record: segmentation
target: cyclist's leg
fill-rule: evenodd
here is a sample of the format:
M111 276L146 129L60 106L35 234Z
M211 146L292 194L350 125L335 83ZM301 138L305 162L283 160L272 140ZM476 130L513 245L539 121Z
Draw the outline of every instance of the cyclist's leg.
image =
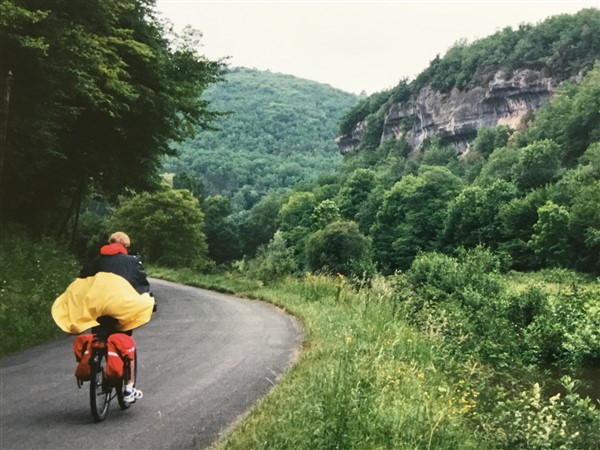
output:
M128 359L128 369L125 374L125 385L133 387L133 386L135 382L135 369L136 371L135 362L135 357ZM122 333L134 338L132 336L132 330L130 330Z
M137 367L136 366L136 362L137 348L134 352L133 357L128 358L128 367L125 371L124 376L124 393L126 401L130 402L142 398L143 394L141 390L135 388L136 374ZM124 333L132 337L132 330Z

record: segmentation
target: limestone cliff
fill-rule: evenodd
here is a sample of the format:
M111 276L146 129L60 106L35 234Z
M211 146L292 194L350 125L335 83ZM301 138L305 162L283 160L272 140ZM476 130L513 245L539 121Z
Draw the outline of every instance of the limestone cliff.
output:
M538 110L546 100L553 96L560 81L543 76L540 72L524 69L508 74L504 72L497 72L491 81L486 85L463 91L455 89L448 93L442 93L433 89L427 85L408 101L393 103L385 112L381 143L391 139L405 138L408 144L414 149L418 149L426 138L436 135L454 144L459 152L464 152L475 136L478 128L505 125L515 128L527 112ZM367 124L361 121L350 134L336 138L341 154L356 152L359 149Z

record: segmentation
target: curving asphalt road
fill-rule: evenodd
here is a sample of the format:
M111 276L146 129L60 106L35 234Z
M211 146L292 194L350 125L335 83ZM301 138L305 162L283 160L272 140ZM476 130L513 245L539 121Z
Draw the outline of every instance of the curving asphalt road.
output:
M93 423L89 409L88 384L78 390L74 376L75 362L72 350L73 338L67 336L56 341L4 357L0 361L0 449L187 449L208 447L252 405L272 387L281 373L292 363L301 344L301 329L296 319L263 302L240 299L204 290L152 279L151 283L158 302L158 310L150 323L134 332L139 354L139 386L144 392L144 397L126 411L121 411L115 399L105 422Z

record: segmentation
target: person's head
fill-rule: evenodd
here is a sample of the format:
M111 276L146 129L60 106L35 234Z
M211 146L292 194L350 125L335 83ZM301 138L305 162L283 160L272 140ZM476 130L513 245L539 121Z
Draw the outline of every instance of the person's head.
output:
M128 235L123 232L119 231L117 231L112 234L109 238L109 242L110 244L117 243L121 244L125 247L128 248L130 245L130 239Z

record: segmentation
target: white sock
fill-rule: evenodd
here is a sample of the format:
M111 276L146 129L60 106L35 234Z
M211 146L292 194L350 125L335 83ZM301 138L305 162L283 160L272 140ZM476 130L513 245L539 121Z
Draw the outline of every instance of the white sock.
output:
M134 389L133 384L134 383L130 383L125 386L125 391L129 392L133 392Z

